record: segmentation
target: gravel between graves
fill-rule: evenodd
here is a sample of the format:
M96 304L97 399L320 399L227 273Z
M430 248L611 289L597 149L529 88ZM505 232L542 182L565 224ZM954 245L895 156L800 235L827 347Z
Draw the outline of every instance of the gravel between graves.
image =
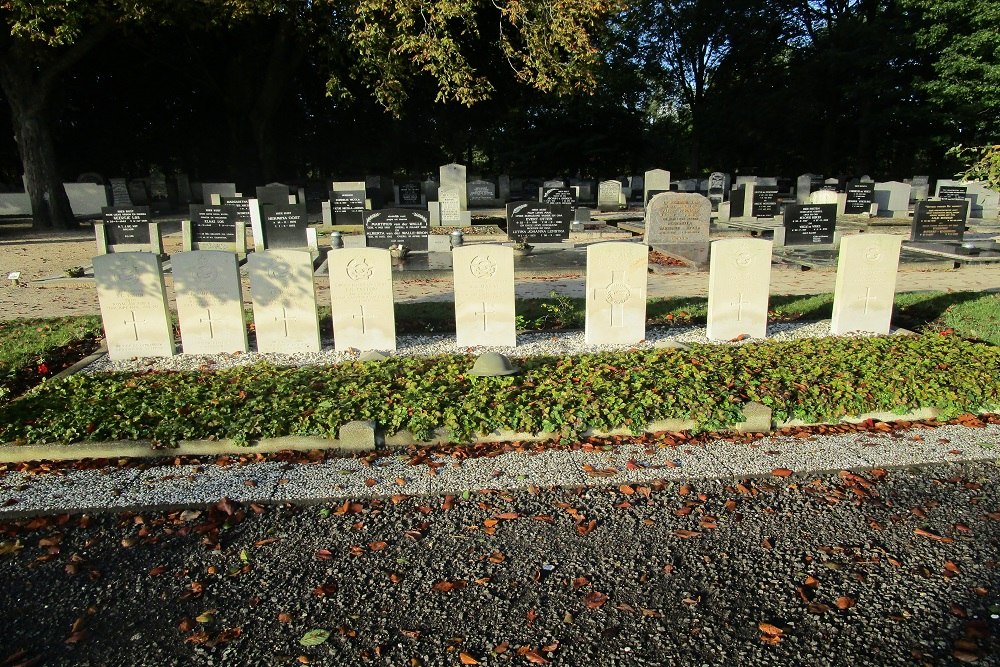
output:
M36 658L48 665L442 665L810 665L900 665L998 664L1000 622L996 547L1000 537L1000 476L994 464L982 463L786 479L712 480L643 486L472 493L466 499L412 498L310 506L219 506L182 512L109 515L0 526L0 541L10 553L0 557L0 620L4 628L0 660L24 650L10 665ZM332 633L316 647L299 642L313 628Z
M710 343L704 327L652 327L647 330L645 340L635 345L586 345L583 330L518 334L516 347L484 347L470 348L456 346L454 335L402 335L397 337L396 356L426 356L442 354L500 352L512 358L547 355L560 356L628 349L647 349L672 343ZM282 354L266 354L254 353L231 355L177 355L167 358L140 358L129 360L112 361L105 355L82 371L92 373L114 372L202 370L231 368L266 361L278 366L330 365L358 359L358 351L334 351L332 339L325 339L320 353ZM767 340L789 340L830 336L830 320L813 322L774 323L768 326L766 339L746 339L718 344L740 345ZM860 333L854 335L871 335Z

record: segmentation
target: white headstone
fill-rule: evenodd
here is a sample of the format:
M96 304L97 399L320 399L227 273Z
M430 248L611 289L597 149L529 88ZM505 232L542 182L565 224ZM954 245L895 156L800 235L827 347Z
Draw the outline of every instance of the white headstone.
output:
M814 204L835 204L839 203L839 195L837 192L829 190L817 190L809 195L807 203Z
M439 168L440 182L440 188L453 188L459 197L460 203L460 210L464 211L468 209L468 203L466 187L467 179L467 170L466 166L460 164L453 163L444 165ZM440 202L440 191L437 198ZM443 221L443 224L448 224Z
M707 326L707 335L710 340L731 340L742 335L758 338L766 336L772 245L770 240L746 238L734 238L714 241L711 247Z
M612 180L610 181L601 181L598 187L598 208L602 211L615 211L620 210L621 206L622 192L622 184L618 181Z
M670 171L659 169L645 171L644 184L644 193L643 200L644 204L649 202L650 198L649 192L653 191L661 191L668 192L670 189L670 183L671 175Z
M461 213L463 209L462 204L462 193L450 186L441 186L438 190L438 201L440 208L440 224L444 226L455 225L461 225L462 218Z
M313 279L313 256L307 251L291 250L259 250L249 255L248 262L258 352L292 354L304 352L318 352L321 348L318 317Z
M655 195L646 208L646 228L644 240L647 245L668 245L688 243L706 243L709 239L710 231L711 201L700 194L668 192Z
M242 290L237 256L231 252L212 250L175 253L170 257L184 354L203 354L244 353L248 351L247 333L244 318Z
M844 237L841 241L834 297L831 332L836 335L857 331L888 334L893 306L902 236L896 235L867 233Z
M157 255L141 252L126 252L102 255L93 258L93 266L109 357L113 360L129 359L133 357L172 357L175 352L161 263Z
M497 346L514 347L516 343L514 274L514 257L512 247L493 244L477 244L458 247L452 251L457 342L459 347L485 346Z
M648 251L645 245L627 242L607 242L590 245L587 250L585 342L589 344L635 344L645 339L646 297Z
M377 248L347 248L328 253L328 261L335 349L341 352L353 348L360 350L382 350L391 351L396 349L394 309L393 303L391 258L389 250Z

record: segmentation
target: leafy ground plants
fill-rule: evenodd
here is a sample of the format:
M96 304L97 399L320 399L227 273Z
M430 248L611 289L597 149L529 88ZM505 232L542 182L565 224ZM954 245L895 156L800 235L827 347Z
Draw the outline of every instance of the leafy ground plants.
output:
M102 332L100 319L95 316L48 318L0 322L0 402L10 395L17 395L56 373L97 349Z
M747 401L758 401L772 407L776 421L794 418L812 422L875 411L905 411L921 407L941 408L945 416L1000 407L1000 348L937 333L914 337L830 338L733 346L697 345L688 350L652 350L523 359L520 375L488 378L469 377L472 356L400 357L378 362L354 362L328 367L278 368L264 364L216 372L179 372L132 375L80 375L44 384L28 395L0 409L0 441L68 443L83 440L152 440L169 443L183 439L228 438L240 441L287 435L335 436L340 425L353 420L375 420L390 434L405 429L422 439L441 427L459 439L496 430L558 433L571 438L589 429L629 428L638 433L651 421L675 418L696 420L702 429L713 430L738 424Z

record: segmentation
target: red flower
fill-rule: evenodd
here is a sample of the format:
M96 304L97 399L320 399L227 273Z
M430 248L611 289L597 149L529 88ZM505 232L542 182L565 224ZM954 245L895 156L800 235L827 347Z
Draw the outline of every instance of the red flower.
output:
M38 372L40 375L44 375L48 373L49 373L49 369L47 365L44 363L42 363L38 365Z

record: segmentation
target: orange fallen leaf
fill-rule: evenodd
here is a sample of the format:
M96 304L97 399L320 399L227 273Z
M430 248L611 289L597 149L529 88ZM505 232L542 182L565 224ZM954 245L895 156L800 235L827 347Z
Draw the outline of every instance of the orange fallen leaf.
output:
M937 541L944 543L950 543L954 541L954 539L949 537L938 535L934 533L921 528L915 528L914 533L932 540Z
M779 636L784 634L784 630L777 626L770 623L765 622L761 622L758 626L759 630L764 633L770 635Z
M590 609L597 609L604 605L609 600L608 596L598 591L591 591L584 597L585 606Z
M688 530L684 529L672 530L672 532L674 535L683 539L687 539L701 535L701 531Z
M795 472L786 468L776 468L771 471L772 476L783 477L787 477L792 475Z
M548 660L547 660L537 653L533 651L529 650L523 656L527 661L533 664L539 664L541 665L548 664Z
M461 652L459 656L461 664L466 665L477 665L481 664L479 661L469 654L465 652Z
M845 610L855 606L856 602L853 598L846 596L838 597L835 603L838 609Z

